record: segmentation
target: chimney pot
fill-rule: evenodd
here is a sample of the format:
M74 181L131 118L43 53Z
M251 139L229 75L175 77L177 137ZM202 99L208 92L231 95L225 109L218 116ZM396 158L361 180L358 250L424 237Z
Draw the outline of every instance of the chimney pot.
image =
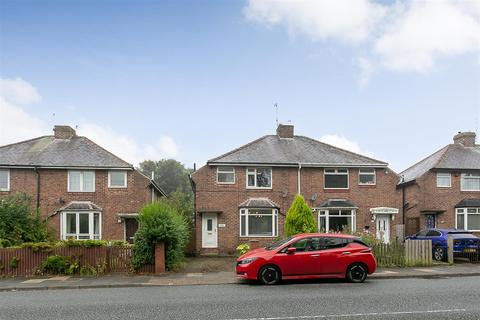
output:
M279 138L293 138L294 136L294 127L293 125L289 125L279 124L277 128L276 132Z
M455 144L459 144L465 147L474 147L475 145L476 140L476 136L475 132L460 132L453 137L454 143Z
M55 125L53 130L54 132L54 137L57 139L70 139L76 136L76 132L74 129L69 126L65 125Z

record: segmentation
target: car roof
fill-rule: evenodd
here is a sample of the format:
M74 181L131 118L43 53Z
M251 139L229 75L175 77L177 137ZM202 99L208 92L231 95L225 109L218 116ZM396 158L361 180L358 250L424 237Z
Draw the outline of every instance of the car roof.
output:
M461 229L455 229L439 228L427 228L422 230L431 230L438 231L446 233L451 232L463 232L468 233L469 231Z
M358 238L352 235L343 234L333 233L304 233L302 234L298 234L292 237L296 238L315 237L329 237L348 238Z

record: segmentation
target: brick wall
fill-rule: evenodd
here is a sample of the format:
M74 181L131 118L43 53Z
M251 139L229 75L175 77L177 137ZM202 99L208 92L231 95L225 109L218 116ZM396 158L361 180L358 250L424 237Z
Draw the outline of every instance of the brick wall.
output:
M151 190L148 179L135 170L128 171L127 178L127 188L108 188L108 170L95 170L95 192L67 192L67 170L39 169L40 179L40 209L42 216L49 217L49 224L55 231L55 237L60 238L60 215L55 211L72 201L91 201L102 208L102 239L124 239L124 223L118 223L117 213L137 213L143 204L151 202ZM19 192L24 192L31 197L32 206L36 206L37 188L37 175L33 169L10 169L10 192L0 192L0 197Z
M216 184L216 167L204 166L194 173L193 178L196 185L196 245L197 251L229 254L234 252L236 247L239 243L250 242L254 245L263 245L272 241L277 238L242 238L239 234L239 204L250 198L266 197L275 202L279 207L279 236L282 237L283 233L284 216L288 210L297 192L297 178L298 168L285 168L273 167L272 172L272 190L256 190L246 189L246 167L236 167L235 176L235 184L231 185ZM358 169L349 169L349 176L350 189L346 190L324 190L323 185L323 168L301 168L301 193L311 208L317 206L327 199L337 198L348 199L358 206L356 224L357 231L361 231L366 226L370 227L371 232L375 232L375 224L369 209L375 207L386 207L401 208L401 193L395 187L398 181L398 176L389 169L376 169L376 186L358 186ZM218 224L225 224L225 228L218 228L218 249L202 249L201 222L202 212L218 212ZM395 237L395 224L402 224L402 219L400 215L391 223L391 236ZM316 200L309 200L314 193L318 194Z

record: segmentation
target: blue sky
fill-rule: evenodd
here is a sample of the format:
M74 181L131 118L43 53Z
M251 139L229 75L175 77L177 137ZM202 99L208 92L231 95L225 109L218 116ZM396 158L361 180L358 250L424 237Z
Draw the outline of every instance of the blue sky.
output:
M389 162L394 170L400 171L451 141L457 131L478 131L480 114L480 6L475 2L440 1L436 2L358 0L358 7L344 1L242 1L5 1L0 2L0 145L52 132L53 123L78 126L78 131L133 163L143 160L173 157L191 167L257 138L275 132L275 112L273 104L278 103L279 121L293 123L297 134L305 135L378 158Z

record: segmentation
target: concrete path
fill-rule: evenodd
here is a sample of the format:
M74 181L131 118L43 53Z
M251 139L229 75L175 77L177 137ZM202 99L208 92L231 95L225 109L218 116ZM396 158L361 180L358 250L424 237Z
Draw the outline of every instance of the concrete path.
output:
M199 273L167 273L163 275L153 276L145 276L111 275L99 277L71 277L67 276L55 277L31 278L8 278L0 279L0 291L41 290L68 289L97 288L167 286L190 285L212 285L242 283L243 281L236 279L234 272L207 272ZM369 278L376 279L422 278L444 278L466 276L476 276L480 275L480 264L473 264L465 263L451 266L446 265L424 268L381 268Z

